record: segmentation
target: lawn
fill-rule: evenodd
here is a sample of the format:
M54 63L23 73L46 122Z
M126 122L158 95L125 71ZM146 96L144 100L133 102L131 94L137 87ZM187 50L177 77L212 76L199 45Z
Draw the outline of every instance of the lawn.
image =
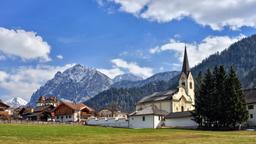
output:
M0 144L47 144L51 143L62 144L77 144L81 143L85 144L116 143L125 143L129 144L133 143L146 144L168 144L166 143L175 144L239 144L256 144L256 132L244 131L219 132L190 130L168 129L132 129L110 128L81 126L63 125L38 125L4 124L0 124Z

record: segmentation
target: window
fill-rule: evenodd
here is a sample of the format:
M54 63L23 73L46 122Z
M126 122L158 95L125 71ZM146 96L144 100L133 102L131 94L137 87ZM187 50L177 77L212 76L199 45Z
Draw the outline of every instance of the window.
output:
M158 119L161 120L161 116L159 116Z
M183 112L184 111L184 107L182 105L181 107L181 111Z
M70 118L71 118L70 114L69 117Z
M190 89L192 89L193 88L192 83L191 81L190 83Z
M249 104L248 109L254 109L254 105L250 105Z
M142 119L142 121L145 121L145 116L143 116Z
M59 119L59 116L57 116L57 119Z
M250 114L250 118L253 119L253 114Z
M182 86L186 87L185 86L185 82L182 82Z

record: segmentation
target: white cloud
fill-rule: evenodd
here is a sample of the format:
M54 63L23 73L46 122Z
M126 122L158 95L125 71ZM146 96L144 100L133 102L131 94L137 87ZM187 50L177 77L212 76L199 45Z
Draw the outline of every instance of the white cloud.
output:
M50 51L51 49L48 43L44 41L42 37L38 35L34 32L28 32L24 30L18 30L8 29L1 27L0 28L0 51L4 54L8 56L14 56L19 57L24 60L37 59L41 60L42 61L49 61L51 60L49 56Z
M29 99L33 92L34 92L43 84L48 80L54 77L55 73L59 71L63 72L65 70L71 67L75 64L66 64L68 65L54 67L54 66L41 65L34 68L30 67L21 67L9 73L4 71L0 71L0 88L6 90L9 97L20 97L26 100L30 100Z
M128 62L121 59L115 59L111 60L111 61L115 66L116 67L123 69L128 70L128 72L133 74L136 75L140 76L144 78L145 78L149 77L153 75L153 69L148 67L142 67L140 66L136 63L132 62Z
M56 57L61 60L65 58L61 55L57 55Z
M110 69L96 69L106 75L112 79L119 75L124 74L124 72L119 68L114 68Z
M179 20L185 17L190 17L198 23L202 25L209 25L212 29L219 30L225 26L229 26L233 29L241 28L239 27L245 26L256 27L256 0L224 0L220 1L212 0L155 0L104 0L107 2L113 2L119 5L121 10L139 17L150 20L161 22L169 22L173 20Z
M216 53L216 52L220 52L227 48L233 43L245 37L244 35L240 35L240 36L233 37L223 36L209 36L204 39L199 43L192 43L186 44L187 46L188 56L190 64L190 66L194 66L210 55ZM163 51L172 51L176 52L176 56L178 57L180 62L182 62L183 58L184 49L185 43L183 42L178 41L174 39L171 39L169 42L161 46L158 46L149 50L151 54L159 53Z
M111 69L96 69L103 73L107 75L109 77L113 79L113 78L117 76L125 73L126 72L139 76L143 78L145 78L149 77L153 75L153 70L152 68L139 66L137 63L133 62L128 62L122 59L115 59L111 60L111 62L113 65Z
M152 0L109 0L107 1L111 1L121 5L120 9L123 11L130 13L136 14L140 12L142 8L146 6L144 5L146 5Z

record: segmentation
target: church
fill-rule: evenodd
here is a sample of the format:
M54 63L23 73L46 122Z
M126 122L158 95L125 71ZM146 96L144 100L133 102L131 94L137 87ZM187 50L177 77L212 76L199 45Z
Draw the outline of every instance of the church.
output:
M192 119L191 113L190 111L194 110L195 97L194 86L194 80L192 74L190 70L187 52L186 46L185 45L183 64L181 73L180 73L178 85L176 89L159 92L156 92L139 100L136 106L136 111L129 115L129 128L155 128L163 126L178 127L193 127L197 125Z

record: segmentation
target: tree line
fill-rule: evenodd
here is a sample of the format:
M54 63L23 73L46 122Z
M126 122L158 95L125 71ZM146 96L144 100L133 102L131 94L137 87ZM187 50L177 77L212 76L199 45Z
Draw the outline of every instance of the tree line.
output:
M195 107L195 111L193 113L194 120L199 124L199 127L209 129L233 129L244 122L248 119L248 112L246 108L245 96L242 90L240 82L233 67L230 67L228 73L223 66L215 66L214 70L212 71L208 69L204 75L200 72L196 79L197 83L196 88Z

